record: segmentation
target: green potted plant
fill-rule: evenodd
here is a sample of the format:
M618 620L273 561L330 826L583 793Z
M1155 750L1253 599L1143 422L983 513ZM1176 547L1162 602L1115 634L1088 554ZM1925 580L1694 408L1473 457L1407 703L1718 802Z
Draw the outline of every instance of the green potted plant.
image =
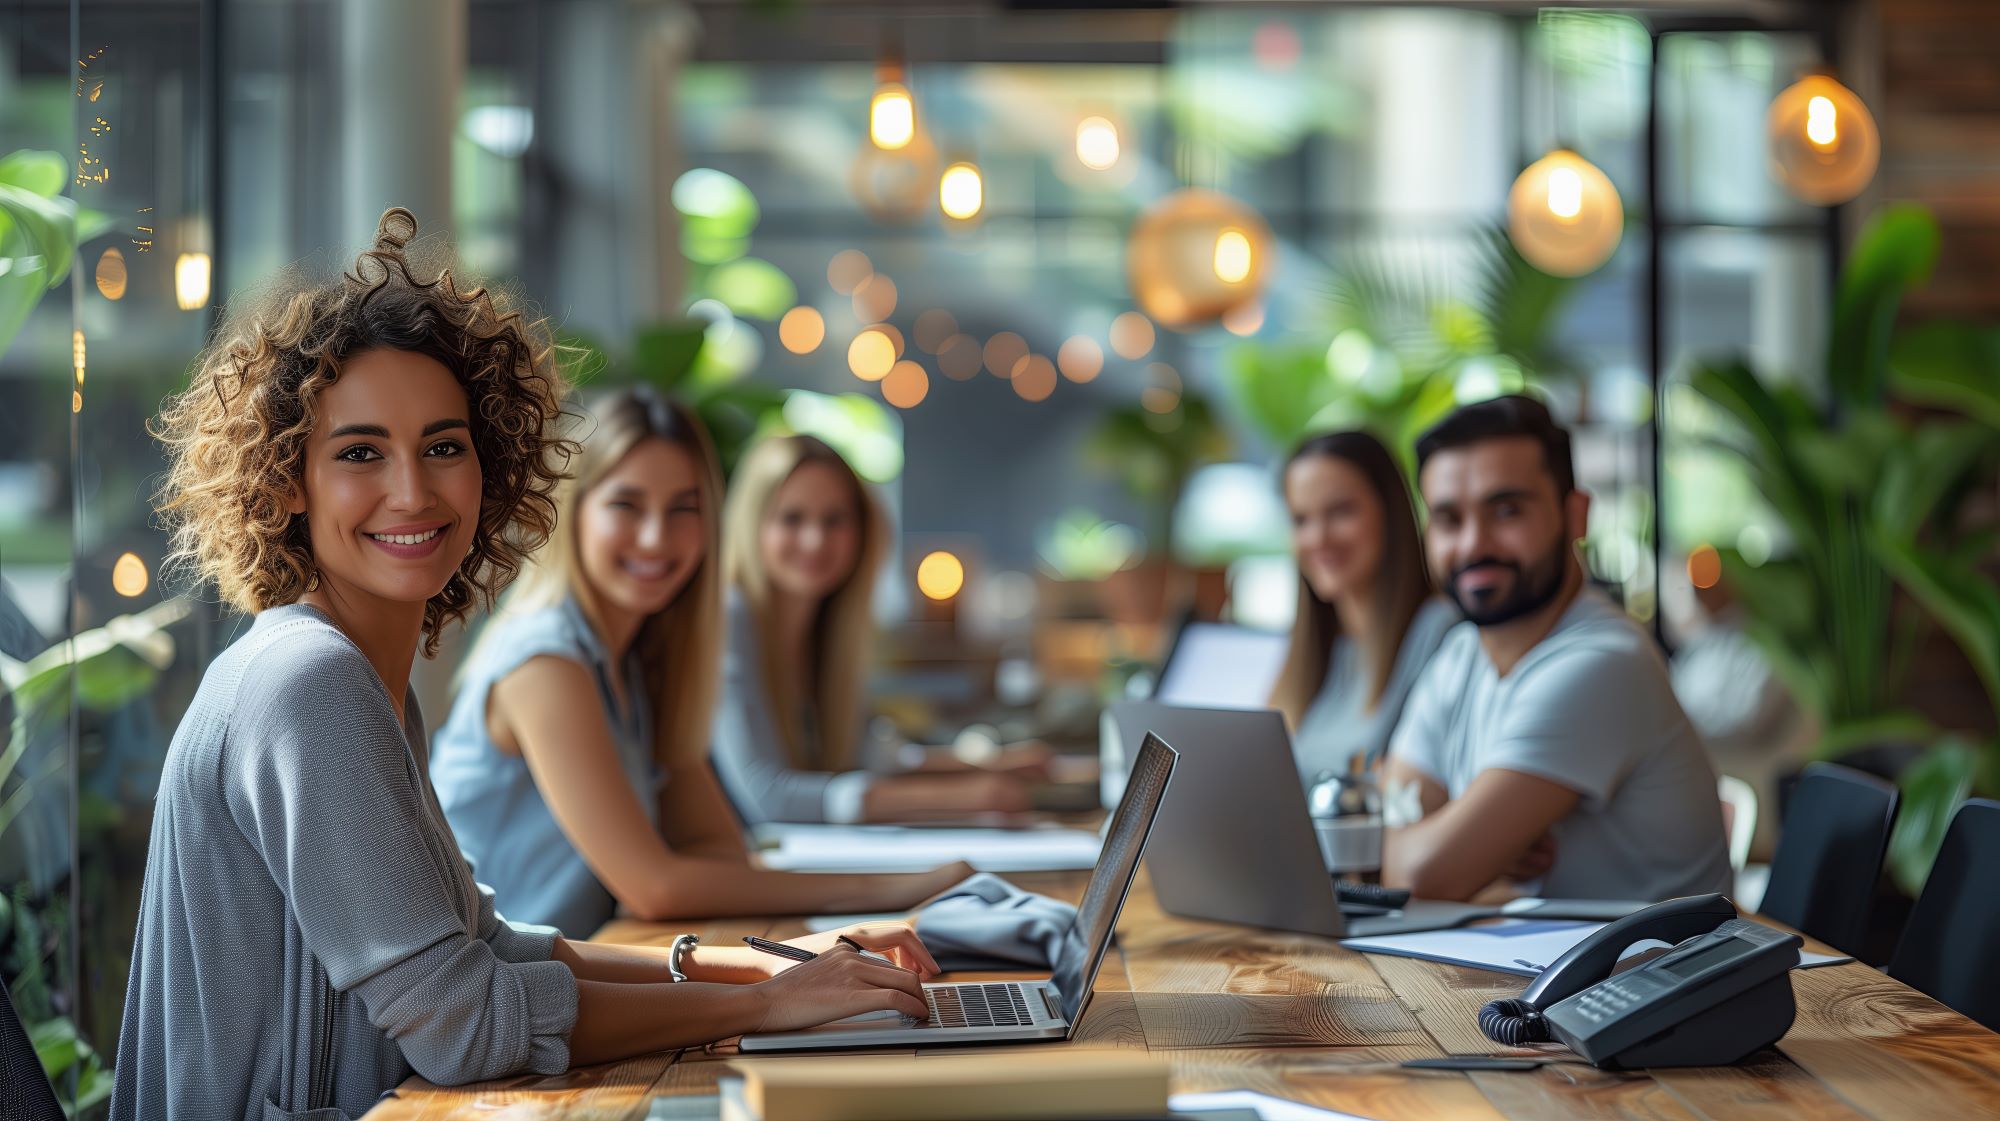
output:
M1690 384L1734 422L1724 443L1747 466L1756 489L1787 531L1788 548L1777 558L1751 565L1736 549L1720 549L1725 573L1747 612L1747 628L1797 701L1820 722L1819 757L1840 758L1862 748L1897 747L1916 758L1898 775L1905 796L1891 848L1891 872L1905 891L1919 890L1953 808L1970 791L2000 792L2000 745L1938 730L1903 703L1902 687L1919 627L1940 623L1964 651L1996 707L2000 709L2000 597L1980 568L1994 542L1992 532L1969 532L1960 523L1961 502L1975 478L1987 477L2000 448L2000 344L1990 332L1942 322L1900 332L1895 323L1904 293L1928 278L1940 248L1936 222L1918 206L1885 209L1865 227L1842 274L1827 343L1824 398L1816 399L1794 384L1771 386L1741 361L1712 362L1696 368Z

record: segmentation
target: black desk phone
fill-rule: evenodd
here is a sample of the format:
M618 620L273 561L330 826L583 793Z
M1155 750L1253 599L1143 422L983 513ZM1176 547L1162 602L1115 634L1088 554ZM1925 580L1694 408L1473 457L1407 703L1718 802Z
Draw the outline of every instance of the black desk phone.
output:
M1492 1001L1479 1014L1480 1027L1494 1041L1511 1046L1555 1039L1601 1069L1730 1065L1779 1040L1790 1029L1797 1011L1789 971L1800 963L1800 937L1739 918L1735 906L1720 893L1665 901L1605 926L1550 965L1517 999ZM1661 956L1612 976L1613 968L1630 945L1654 939L1676 944Z

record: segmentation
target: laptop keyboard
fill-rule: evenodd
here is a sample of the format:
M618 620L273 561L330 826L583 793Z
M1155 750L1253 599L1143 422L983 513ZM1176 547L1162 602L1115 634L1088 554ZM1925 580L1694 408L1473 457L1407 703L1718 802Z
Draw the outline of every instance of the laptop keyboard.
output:
M926 993L931 1011L930 1027L980 1027L1030 1025L1036 1020L1030 1012L1024 987L1017 983L982 983L927 988ZM913 1025L921 1022L909 1021Z

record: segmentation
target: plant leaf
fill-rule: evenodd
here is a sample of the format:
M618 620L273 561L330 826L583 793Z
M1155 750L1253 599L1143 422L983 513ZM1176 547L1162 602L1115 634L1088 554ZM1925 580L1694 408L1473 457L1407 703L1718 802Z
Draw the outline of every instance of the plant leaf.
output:
M1949 737L1938 742L1900 775L1901 804L1889 843L1887 862L1894 881L1913 897L1920 894L1957 806L1967 798L1981 764L1980 751L1960 737ZM1995 745L1987 745L1986 752L1996 751Z
M1938 257L1940 238L1938 225L1926 208L1912 204L1894 204L1880 210L1864 226L1841 277L1827 351L1827 381L1834 398L1847 408L1878 405L1886 385L1891 337L1903 294L1927 280Z
M1899 396L1916 403L1954 409L1991 427L2000 428L2000 328L1953 323L1931 323L1898 332L1892 344L1889 358L1891 383Z

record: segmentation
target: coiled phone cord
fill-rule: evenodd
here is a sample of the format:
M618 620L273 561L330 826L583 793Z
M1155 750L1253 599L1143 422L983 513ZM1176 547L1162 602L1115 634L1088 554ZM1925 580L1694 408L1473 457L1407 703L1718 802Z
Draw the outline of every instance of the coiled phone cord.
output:
M1552 1038L1547 1022L1538 1009L1517 998L1505 998L1491 1001L1482 1008L1478 1016L1478 1025L1489 1039L1506 1046L1520 1046L1531 1043L1547 1042Z

